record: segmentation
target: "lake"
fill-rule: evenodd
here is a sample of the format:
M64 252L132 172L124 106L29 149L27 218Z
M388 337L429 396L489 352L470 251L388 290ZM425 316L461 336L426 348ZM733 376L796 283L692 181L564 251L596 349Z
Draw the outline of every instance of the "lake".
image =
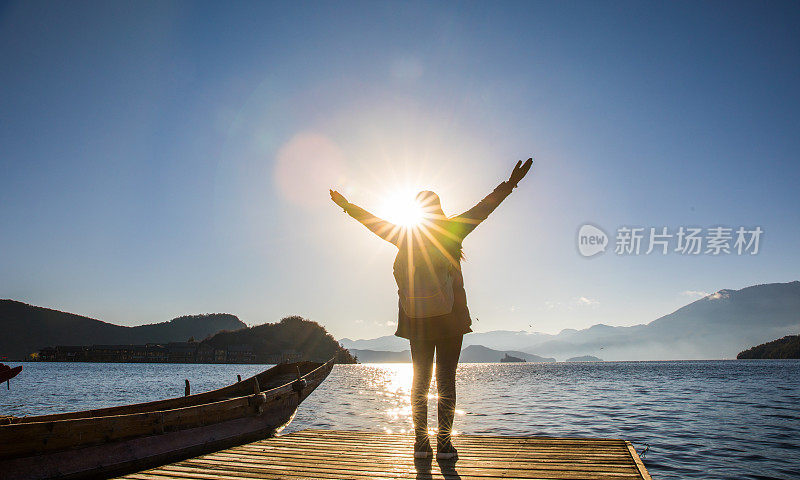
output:
M621 438L632 442L639 453L648 448L643 460L654 479L795 479L800 478L800 361L723 361L461 364L458 371L458 401L455 428L457 433L504 435L536 435ZM184 394L184 379L190 380L193 394L235 382L237 373L244 378L265 369L262 365L23 363L24 371L11 382L11 390L0 389L0 414L21 416L79 410L180 396ZM307 428L355 429L403 433L411 432L410 393L412 369L410 364L337 365L326 381L303 404L285 433ZM430 395L430 426L435 426L435 395Z

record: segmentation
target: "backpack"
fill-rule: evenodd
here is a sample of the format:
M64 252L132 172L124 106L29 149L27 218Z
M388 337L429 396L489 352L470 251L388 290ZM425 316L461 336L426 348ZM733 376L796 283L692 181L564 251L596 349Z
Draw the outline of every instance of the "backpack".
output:
M425 246L412 248L410 252L406 246L402 245L393 265L394 276L397 283L400 303L407 316L414 318L424 318L442 315L450 313L453 309L454 301L452 265L449 259L436 247L424 249Z

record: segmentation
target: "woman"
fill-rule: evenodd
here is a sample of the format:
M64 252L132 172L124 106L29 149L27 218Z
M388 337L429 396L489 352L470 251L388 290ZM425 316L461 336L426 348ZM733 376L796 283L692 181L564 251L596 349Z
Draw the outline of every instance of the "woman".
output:
M427 397L432 374L434 353L436 353L436 373L438 397L437 459L457 458L457 452L450 441L456 400L455 375L464 334L472 331L460 263L463 257L462 242L511 192L530 169L533 160L529 158L524 164L519 160L508 181L503 182L478 204L463 214L449 218L444 215L439 198L434 192L424 191L419 193L416 199L423 211L423 218L418 226L400 227L376 217L362 208L350 203L338 191L330 190L331 199L346 212L376 234L400 248L395 264L395 273L400 293L397 336L409 339L414 373L411 396L412 414L416 438L414 449L416 459L433 456L427 429ZM413 270L417 267L435 277L433 283L438 282L443 310L437 304L432 311L437 315L420 314L402 281L405 269ZM448 263L446 279L436 273L436 258L445 258Z

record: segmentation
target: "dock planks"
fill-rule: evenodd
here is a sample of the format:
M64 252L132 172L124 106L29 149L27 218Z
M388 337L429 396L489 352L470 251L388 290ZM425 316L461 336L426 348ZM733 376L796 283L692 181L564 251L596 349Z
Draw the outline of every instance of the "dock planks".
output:
M474 480L505 479L652 480L630 443L623 440L602 439L457 435L453 441L459 453L459 460L414 459L412 453L413 437L406 435L350 431L304 430L294 433L267 439L120 477L129 480L172 480L181 479L204 480L278 479L297 480L346 479L423 479Z

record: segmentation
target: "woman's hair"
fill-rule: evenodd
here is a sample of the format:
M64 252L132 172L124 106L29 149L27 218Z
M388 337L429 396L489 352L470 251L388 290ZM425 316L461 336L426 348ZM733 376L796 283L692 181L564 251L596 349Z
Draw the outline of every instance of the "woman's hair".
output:
M443 217L443 213L439 196L435 192L429 191L422 191L417 194L415 199L425 213L434 215L441 214Z
M422 209L424 214L429 217L434 221L438 220L442 221L447 219L442 209L440 198L434 191L421 191L416 195L415 199ZM458 242L457 249L448 253L463 260L465 259L463 249ZM452 240L445 243L448 245L452 243Z

